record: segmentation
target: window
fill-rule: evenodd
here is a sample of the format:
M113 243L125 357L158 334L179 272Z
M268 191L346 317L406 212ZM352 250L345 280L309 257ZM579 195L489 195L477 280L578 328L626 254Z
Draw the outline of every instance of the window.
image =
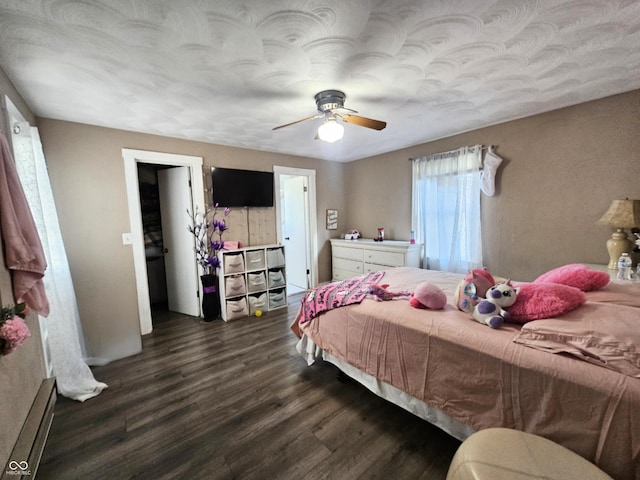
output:
M472 269L482 267L482 252L480 202L481 158L482 147L478 145L472 147L466 147L453 151L412 159L412 228L416 234L416 242L423 244L423 268L454 272L465 273Z

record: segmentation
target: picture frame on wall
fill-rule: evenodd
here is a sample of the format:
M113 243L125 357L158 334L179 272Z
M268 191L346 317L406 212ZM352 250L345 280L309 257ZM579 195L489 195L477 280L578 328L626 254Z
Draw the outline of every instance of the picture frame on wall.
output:
M326 228L329 230L336 230L338 227L338 210L334 209L327 209L326 214Z

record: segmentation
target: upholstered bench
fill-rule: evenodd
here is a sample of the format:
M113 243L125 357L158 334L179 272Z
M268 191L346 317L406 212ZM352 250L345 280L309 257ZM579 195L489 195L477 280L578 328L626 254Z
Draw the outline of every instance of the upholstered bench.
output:
M447 475L447 480L530 480L534 479L557 480L611 480L611 478L594 465L568 449L542 437L520 431L502 428L492 428L476 432L462 443L454 456Z

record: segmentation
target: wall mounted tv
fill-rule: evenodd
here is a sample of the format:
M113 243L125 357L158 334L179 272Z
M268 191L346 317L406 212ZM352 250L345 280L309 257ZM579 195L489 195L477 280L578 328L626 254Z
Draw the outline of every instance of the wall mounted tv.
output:
M272 207L274 204L274 173L269 172L213 167L211 171L212 180L213 204L219 204L220 207Z

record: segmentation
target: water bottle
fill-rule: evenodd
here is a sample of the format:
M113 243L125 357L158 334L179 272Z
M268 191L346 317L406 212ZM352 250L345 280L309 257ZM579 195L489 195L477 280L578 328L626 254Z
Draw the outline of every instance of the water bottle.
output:
M631 280L632 261L628 253L624 252L620 257L618 261L618 269L617 280Z

